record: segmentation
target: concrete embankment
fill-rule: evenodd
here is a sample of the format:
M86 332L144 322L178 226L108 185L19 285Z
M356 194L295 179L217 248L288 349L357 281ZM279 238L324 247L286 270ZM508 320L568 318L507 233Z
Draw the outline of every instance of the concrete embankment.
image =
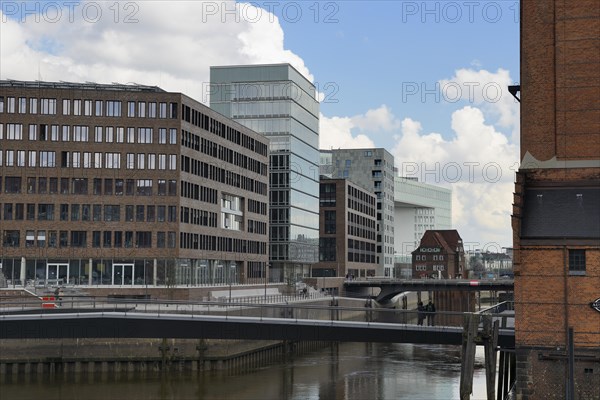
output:
M240 370L257 367L295 355L325 347L328 342L290 342L268 341L216 340L189 340L162 338L151 339L50 339L0 340L0 376L4 379L21 375L34 374L49 374L90 373L102 372L110 373L170 370ZM293 308L300 303L295 303L271 308L272 317L323 319L364 320L366 312L357 310L351 312L347 311L332 314L331 310L323 311L316 308ZM364 307L365 300L336 298L335 303L341 307ZM332 306L332 298L300 302L303 306ZM249 307L244 309L244 316L260 316L263 311Z

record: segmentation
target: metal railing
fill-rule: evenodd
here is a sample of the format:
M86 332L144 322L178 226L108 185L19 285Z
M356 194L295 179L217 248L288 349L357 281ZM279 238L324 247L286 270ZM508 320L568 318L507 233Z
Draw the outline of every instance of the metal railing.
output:
M132 299L109 297L85 296L63 296L59 298L45 300L26 298L0 298L0 321L3 315L12 314L42 315L49 313L74 313L105 312L150 313L158 316L166 314L208 315L271 318L288 318L312 320L334 320L372 322L383 322L400 324L462 327L464 312L437 311L434 313L420 312L414 309L410 310L379 308L373 307L373 302L365 300L363 307L348 307L335 305L339 298L318 296L318 292L313 295L295 295L291 296L277 295L270 296L271 303L264 303L265 297L258 298L254 296L242 299L221 299L221 301L188 301L145 299ZM315 305L301 300L319 299L328 301L329 305ZM495 315L494 307L490 307L485 313ZM56 305L52 308L42 308L43 303Z

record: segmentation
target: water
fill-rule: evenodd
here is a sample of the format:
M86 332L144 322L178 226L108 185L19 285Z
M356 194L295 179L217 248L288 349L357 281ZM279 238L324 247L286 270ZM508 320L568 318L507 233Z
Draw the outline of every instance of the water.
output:
M275 363L259 369L234 374L220 371L190 372L165 374L153 373L88 375L84 374L65 377L33 376L4 381L0 387L0 400L69 400L73 399L100 400L181 400L185 399L210 400L234 399L239 400L327 400L407 399L440 400L459 399L460 349L452 346L434 346L399 344L342 343L338 346L328 347L293 359L287 362ZM485 399L485 376L482 353L477 353L473 399Z

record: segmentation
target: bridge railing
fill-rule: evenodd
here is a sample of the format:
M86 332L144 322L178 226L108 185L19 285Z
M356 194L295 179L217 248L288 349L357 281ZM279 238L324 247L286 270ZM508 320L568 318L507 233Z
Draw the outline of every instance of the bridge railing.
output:
M279 304L252 303L249 298L242 301L200 301L196 302L168 300L145 299L141 298L133 299L81 296L65 296L60 299L55 300L56 308L42 308L39 300L33 301L28 298L19 300L0 300L0 320L2 314L22 314L39 315L47 313L121 312L130 313L149 313L161 315L175 314L210 315L232 317L289 318L300 320L329 320L396 323L403 324L445 326L462 326L464 313L460 312L438 311L434 313L420 312L416 310L377 308L372 301L366 299L363 307L338 307L334 298L329 298L328 306L306 303L293 303L288 299L282 298ZM480 312L487 314L498 314L503 307L499 305Z

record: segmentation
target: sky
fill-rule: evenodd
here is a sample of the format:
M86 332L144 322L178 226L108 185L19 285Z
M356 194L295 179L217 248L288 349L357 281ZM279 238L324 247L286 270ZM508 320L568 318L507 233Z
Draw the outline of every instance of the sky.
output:
M459 231L467 249L479 248L496 251L512 246L511 215L515 173L519 162L519 103L508 93L507 86L519 82L519 2L510 0L492 1L264 1L250 2L218 1L0 1L0 79L147 84L182 93L209 104L209 66L289 62L316 85L320 102L320 145L321 149L383 147L394 155L398 174L453 189L453 227Z

